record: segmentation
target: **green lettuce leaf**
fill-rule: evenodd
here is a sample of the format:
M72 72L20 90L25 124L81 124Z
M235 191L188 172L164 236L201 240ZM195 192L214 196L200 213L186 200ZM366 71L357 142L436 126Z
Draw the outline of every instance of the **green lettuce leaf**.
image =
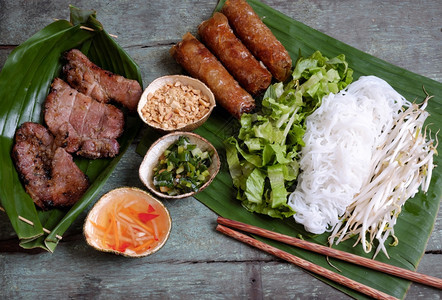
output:
M267 168L267 174L270 181L271 191L270 198L271 208L277 208L285 205L287 201L287 191L284 185L285 178L284 177L283 164L275 164L277 165L272 165Z
M247 198L248 201L259 204L262 203L263 199L263 195L265 179L266 178L264 173L257 168L255 168L250 174L248 177L246 181L246 185L245 194Z
M248 210L278 218L288 217L295 213L287 204L288 189L292 187L299 171L299 151L304 144L302 140L305 130L305 117L313 112L320 105L322 97L330 93L337 93L341 88L345 87L352 78L352 72L347 63L343 54L329 59L316 50L310 57L298 59L292 74L292 80L285 85L279 82L270 86L265 93L262 103L262 112L251 114L243 114L240 120L241 127L237 137L229 137L225 142L227 160L234 185L238 190L237 198ZM249 164L255 167L250 174ZM247 166L247 171L241 171Z

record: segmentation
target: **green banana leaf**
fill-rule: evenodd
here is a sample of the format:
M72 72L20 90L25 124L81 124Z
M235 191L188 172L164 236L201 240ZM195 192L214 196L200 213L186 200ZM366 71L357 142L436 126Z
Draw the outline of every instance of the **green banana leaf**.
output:
M431 99L427 110L432 114L427 121L433 132L442 127L442 84L438 82L410 72L369 55L294 20L256 0L247 1L287 49L295 62L300 50L305 57L319 49L325 56L332 57L344 53L350 67L355 71L354 75L355 81L362 75L375 75L385 80L409 100L423 100L425 96L422 85L430 95L436 95ZM239 126L238 121L234 119L224 110L217 108L206 123L195 131L210 141L218 150L222 161L221 169L216 178L207 189L196 195L197 199L219 215L296 237L300 236L306 240L327 246L328 234L316 235L309 234L291 218L282 220L247 212L236 199L236 195L227 166L223 142L226 137L237 134ZM434 225L442 194L442 169L439 167L434 170L430 189L427 194L419 193L405 204L395 228L395 233L400 243L395 247L386 246L391 259L386 258L382 252L375 259L384 262L415 271L423 254ZM330 259L331 263L339 269L342 275L402 299L410 285L409 281L405 280L336 260ZM276 242L257 237L265 242L336 272L323 256ZM354 239L343 242L334 248L366 257L372 257L374 253L366 254L360 245L353 248ZM152 132L148 132L143 138L136 151L142 155L156 137ZM337 284L319 276L320 279L355 298L366 298L362 294ZM435 165L441 165L441 158L436 156ZM215 11L220 9L225 1L220 1ZM436 137L441 140L440 132Z
M83 11L70 5L71 21L59 20L44 28L15 49L8 58L0 74L0 166L0 195L1 205L5 209L23 248L32 248L39 247L53 252L59 240L56 235L62 236L75 219L95 198L137 133L140 119L135 116L126 117L125 132L118 140L120 144L120 154L112 159L104 159L90 160L77 157L75 161L82 171L89 177L91 185L82 198L69 210L54 209L47 211L37 209L32 200L25 191L11 159L11 149L16 128L26 121L43 123L42 108L53 79L59 75L62 66L60 58L65 51L77 47L99 66L113 72L138 81L142 84L139 68L120 46L106 33L101 24L97 21L95 11ZM32 222L33 226L21 220L19 216ZM94 31L84 30L81 25L95 30ZM43 228L48 229L51 233L44 233Z

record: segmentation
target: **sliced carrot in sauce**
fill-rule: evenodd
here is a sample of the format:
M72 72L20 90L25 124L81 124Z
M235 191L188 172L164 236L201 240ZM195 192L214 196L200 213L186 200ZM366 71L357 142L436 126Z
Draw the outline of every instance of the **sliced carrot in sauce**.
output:
M153 239L151 239L141 245L133 249L133 251L137 252L140 251L140 252L146 250L155 240Z
M90 221L93 226L97 229L103 231L103 232L106 231L106 228L100 225L99 225L96 223L92 221Z
M157 218L161 215L153 212L157 210L150 204L146 205L132 204L124 205L125 200L116 201L112 206L107 208L106 217L100 220L90 221L97 233L97 237L101 239L101 244L112 250L124 253L127 249L137 253L141 253L152 247L154 243L158 243L159 237L158 227Z

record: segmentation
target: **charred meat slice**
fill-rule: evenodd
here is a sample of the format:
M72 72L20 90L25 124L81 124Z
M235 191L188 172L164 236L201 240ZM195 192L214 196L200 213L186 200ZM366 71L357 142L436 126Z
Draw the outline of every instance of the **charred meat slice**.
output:
M83 139L81 149L76 153L79 155L90 158L99 158L97 155L105 153L119 153L119 146L118 142L114 139Z
M43 209L48 209L54 207L67 207L72 205L78 201L87 189L89 185L88 179L77 166L73 161L72 156L63 149L54 147L54 138L46 128L38 123L27 122L22 124L16 132L14 145L12 151L12 156L17 170L28 194L29 194L37 206Z
M49 188L50 186L49 181L51 173L51 164L53 153L53 138L46 128L38 124L28 122L23 124L16 132L15 141L12 152L12 156L17 170L21 178L25 185L27 192L38 206L43 207L46 200L52 199Z
M102 69L93 63L80 51L76 49L72 49L65 54L67 62L63 69L67 81L72 87L85 94L97 100L97 101L106 103L113 100L128 108L131 111L135 111L142 92L141 86L138 82L110 72Z
M122 111L112 105L98 102L90 97L78 92L61 79L55 78L52 84L50 94L47 96L45 104L45 121L49 129L55 137L55 143L69 152L78 154L90 158L113 157L119 153L119 145L116 139L122 134L124 125L124 117Z
M77 166L74 162L72 156L63 149L59 147L55 151L52 162L51 183L51 190L53 197L53 204L59 206L71 206L77 202L88 188L89 183L87 178Z

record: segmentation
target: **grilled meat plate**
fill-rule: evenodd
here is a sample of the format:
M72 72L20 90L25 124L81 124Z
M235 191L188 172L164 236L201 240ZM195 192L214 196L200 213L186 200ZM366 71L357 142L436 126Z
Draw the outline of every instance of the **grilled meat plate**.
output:
M77 202L88 188L89 184L87 177L78 167L74 162L72 156L62 148L58 147L54 144L54 139L50 132L43 126L39 124L30 122L26 122L21 125L16 132L14 145L12 151L12 157L18 172L27 192L31 197L37 206L43 209L47 209L55 207L61 208L71 206Z
M55 78L51 86L51 90L45 101L44 116L45 121L50 131L55 137L55 143L70 153L74 153L89 158L113 157L119 153L119 145L116 139L122 134L124 125L124 117L122 111L112 105L101 103L83 94L72 88L65 82L59 78Z
M100 102L106 103L112 100L126 107L131 111L135 111L142 92L141 86L138 82L110 72L102 69L93 63L80 51L76 49L72 49L65 54L66 64L62 69L67 81L72 87L85 94L95 99Z

